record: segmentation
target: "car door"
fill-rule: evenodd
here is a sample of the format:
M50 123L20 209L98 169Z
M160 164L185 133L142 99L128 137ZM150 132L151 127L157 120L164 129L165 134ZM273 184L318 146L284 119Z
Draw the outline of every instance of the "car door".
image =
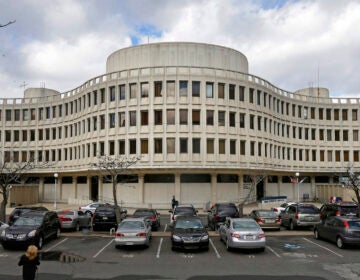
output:
M289 226L289 215L290 215L292 211L290 210L294 207L292 206L287 206L283 212L281 214L281 222L282 224L287 226L288 224Z
M332 240L331 235L332 237L332 232L334 229L334 217L328 217L325 221L322 227L322 229L320 233L321 237L324 238L328 240Z
M49 211L48 213L45 213L43 220L43 233L44 239L48 239L52 234L53 229L52 228L50 219L50 217L51 219Z
M82 211L80 210L77 211L77 216L79 223L80 227L88 227L90 224L90 220L91 218Z

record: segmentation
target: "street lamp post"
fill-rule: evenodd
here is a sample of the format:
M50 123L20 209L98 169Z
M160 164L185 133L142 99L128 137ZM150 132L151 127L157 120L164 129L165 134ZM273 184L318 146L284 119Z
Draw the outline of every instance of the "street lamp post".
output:
M55 182L54 189L54 208L56 211L57 207L57 183L58 173L54 173Z
M300 173L298 172L297 171L295 175L296 177L297 191L297 202L301 202L299 200L300 193L299 186L299 179Z

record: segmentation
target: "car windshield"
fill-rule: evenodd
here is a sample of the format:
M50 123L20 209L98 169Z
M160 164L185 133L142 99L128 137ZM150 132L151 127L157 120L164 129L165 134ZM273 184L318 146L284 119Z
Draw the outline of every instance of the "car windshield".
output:
M252 221L234 221L233 223L233 227L235 230L239 230L258 229L259 227L257 223Z
M190 219L192 220L178 220L176 223L175 228L178 229L203 229L203 225L200 220L194 219Z
M219 212L237 212L237 208L235 206L227 205L225 206L219 206L218 209Z
M194 214L195 212L193 208L189 207L177 207L176 209L175 207L175 211L174 214L185 213Z
M137 229L141 228L141 229L145 228L144 223L140 221L124 221L119 225L118 229L122 230Z
M74 215L74 212L70 211L60 211L56 213L59 215Z
M299 207L299 211L300 213L311 214L316 214L320 213L320 211L317 207L310 205L304 205Z
M346 215L347 214L353 214L355 215L357 213L358 209L358 207L356 206L342 206L341 209L342 214Z
M97 207L96 212L106 213L110 213L114 212L114 209L110 208L98 208Z
M349 226L349 227L353 228L360 229L360 221L350 221L348 222Z
M34 216L32 217L19 217L14 223L14 225L19 226L36 226L41 225L42 221L42 216Z
M271 211L259 211L259 216L264 217L269 217L274 218L272 217L276 218L277 216L277 214L275 212Z
M144 210L142 211L136 211L134 212L134 216L144 216L153 215L153 212Z

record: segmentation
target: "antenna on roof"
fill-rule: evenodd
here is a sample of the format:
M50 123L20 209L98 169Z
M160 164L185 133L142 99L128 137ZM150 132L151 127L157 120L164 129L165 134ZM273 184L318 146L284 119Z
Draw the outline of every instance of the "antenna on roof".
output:
M19 85L19 87L23 87L24 91L25 89L25 88L28 84L24 81L23 83Z

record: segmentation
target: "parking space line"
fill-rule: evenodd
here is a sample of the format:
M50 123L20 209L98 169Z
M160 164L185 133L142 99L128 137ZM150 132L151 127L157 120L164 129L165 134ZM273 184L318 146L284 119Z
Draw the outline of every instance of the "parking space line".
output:
M165 223L164 232L166 232L167 227L167 223L166 225Z
M273 254L279 258L281 258L281 257L276 251L275 253L275 249L274 251L270 246L266 246L266 248L270 250Z
M333 251L326 247L316 243L317 242L314 242L306 238L303 238L304 240L317 246L323 248L323 249L328 251L336 255L341 258L343 258L343 255L337 253Z
M160 241L157 252L156 258L160 258L160 253L163 240L163 238L161 238Z
M99 251L92 257L95 258L105 250L114 240L113 238L112 240Z
M50 251L59 245L68 240L68 238L66 238L62 240L56 244L46 250L45 251L45 252L49 252Z
M209 239L210 243L214 250L217 257L217 258L221 258L221 257L216 248L212 240L213 239Z

